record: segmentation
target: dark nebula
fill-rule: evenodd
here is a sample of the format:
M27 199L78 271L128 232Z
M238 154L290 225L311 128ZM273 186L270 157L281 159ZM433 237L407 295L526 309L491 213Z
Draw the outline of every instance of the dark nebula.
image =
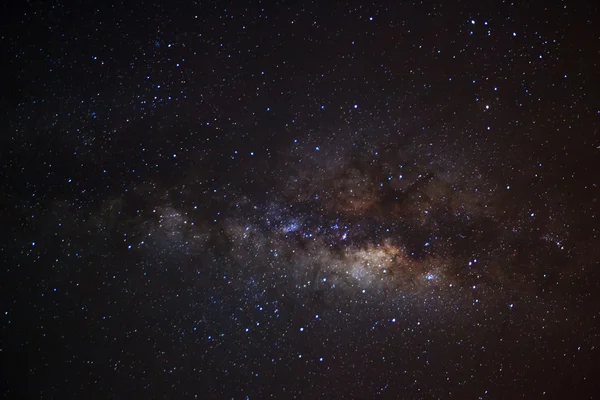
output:
M4 7L1 39L5 81L1 98L2 253L2 387L6 398L347 399L495 399L518 398L593 399L600 393L596 365L600 355L599 189L600 165L600 17L595 2L389 2L384 3L293 2L226 2L118 3L10 2Z

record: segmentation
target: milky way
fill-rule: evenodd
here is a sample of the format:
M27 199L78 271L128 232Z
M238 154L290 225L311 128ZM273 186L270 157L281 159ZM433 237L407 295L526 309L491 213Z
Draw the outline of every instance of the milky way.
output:
M186 182L175 188L166 187L161 198L147 196L146 188L155 184L142 185L133 190L147 205L135 213L144 215L127 221L136 232L135 248L150 248L162 254L197 255L207 252L215 253L214 257L226 256L239 272L251 275L262 269L269 272L264 279L316 290L336 289L346 295L365 291L390 299L405 294L423 293L434 288L450 295L477 286L499 290L505 285L529 295L528 283L558 269L564 274L565 259L574 251L564 222L528 205L516 205L518 212L507 215L507 204L511 200L510 188L487 178L459 175L432 157L424 160L398 161L406 158L401 149L373 149L352 151L347 148L361 148L365 143L353 143L351 138L332 144L335 150L328 151L310 143L290 142L288 151L279 156L286 161L278 169L275 187L266 188L264 194L251 196L238 192L231 184L221 187L203 182ZM114 205L110 199L104 209L113 211L99 217L103 223L95 227L100 230L115 220ZM214 210L209 211L201 204L212 203ZM198 199L198 192L211 200Z

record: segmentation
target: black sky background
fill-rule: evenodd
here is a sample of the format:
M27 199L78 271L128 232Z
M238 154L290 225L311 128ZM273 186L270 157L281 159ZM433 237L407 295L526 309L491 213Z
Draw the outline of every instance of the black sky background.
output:
M268 2L31 2L3 3L0 38L3 88L0 98L1 254L3 392L6 398L491 398L595 398L598 388L595 375L599 331L598 176L600 169L600 41L598 5L593 2Z

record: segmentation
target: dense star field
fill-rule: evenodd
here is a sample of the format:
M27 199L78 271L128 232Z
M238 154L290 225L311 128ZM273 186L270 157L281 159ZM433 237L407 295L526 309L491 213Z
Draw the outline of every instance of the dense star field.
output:
M595 2L383 2L376 5L340 2L165 2L161 4L47 1L4 3L1 36L2 73L0 158L2 199L0 255L2 390L6 398L103 399L189 398L208 399L420 399L593 398L600 390L596 369L600 354L600 190L600 13Z

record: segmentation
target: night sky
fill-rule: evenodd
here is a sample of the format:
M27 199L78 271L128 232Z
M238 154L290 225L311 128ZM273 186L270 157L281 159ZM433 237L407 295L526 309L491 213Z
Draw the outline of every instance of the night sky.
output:
M119 3L82 1L4 2L1 9L0 180L1 189L0 356L4 365L0 383L5 398L60 399L332 399L418 399L593 398L600 389L597 366L600 355L600 8L596 2L506 1L381 2L377 5L332 1Z

